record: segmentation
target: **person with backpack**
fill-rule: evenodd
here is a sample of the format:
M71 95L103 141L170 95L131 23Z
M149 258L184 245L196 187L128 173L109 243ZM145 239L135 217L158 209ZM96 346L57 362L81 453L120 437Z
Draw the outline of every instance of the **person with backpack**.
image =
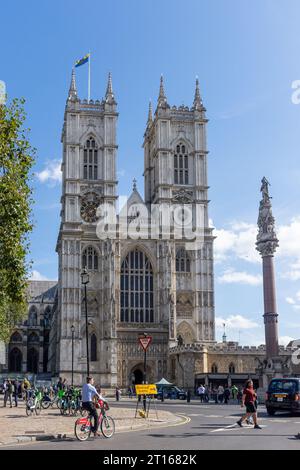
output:
M254 429L263 429L258 425L257 418L257 397L256 393L254 389L252 380L248 380L245 387L243 391L242 399L242 403L241 405L242 407L246 406L246 414L243 416L241 418L237 423L240 427L244 427L242 425L243 421L248 420L249 420L250 416L254 417L253 418L254 424Z

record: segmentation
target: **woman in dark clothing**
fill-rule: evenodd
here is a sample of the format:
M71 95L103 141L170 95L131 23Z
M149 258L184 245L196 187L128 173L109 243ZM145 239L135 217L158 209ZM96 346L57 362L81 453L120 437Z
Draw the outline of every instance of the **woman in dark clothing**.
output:
M247 419L249 419L251 415L253 417L254 425L254 429L261 429L257 422L257 396L255 390L254 392L253 384L252 380L248 380L244 389L242 398L242 402L241 406L243 407L246 406L246 413L237 423L241 428L242 426L242 422Z

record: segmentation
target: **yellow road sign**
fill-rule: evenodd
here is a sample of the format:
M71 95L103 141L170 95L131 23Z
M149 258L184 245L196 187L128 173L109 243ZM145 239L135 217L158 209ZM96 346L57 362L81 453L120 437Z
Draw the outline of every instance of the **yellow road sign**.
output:
M141 384L143 385L136 385L135 387L137 396L138 395L152 395L157 394L157 388L155 384L145 384L147 385Z

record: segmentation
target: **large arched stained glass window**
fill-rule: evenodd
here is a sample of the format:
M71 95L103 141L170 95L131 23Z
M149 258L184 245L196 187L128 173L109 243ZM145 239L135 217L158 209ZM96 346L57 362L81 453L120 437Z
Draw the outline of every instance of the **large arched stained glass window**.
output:
M130 251L124 260L123 259L121 270L121 297L120 301L121 307L121 322L142 323L150 323L154 322L153 277L153 273L151 263L145 254L138 250Z

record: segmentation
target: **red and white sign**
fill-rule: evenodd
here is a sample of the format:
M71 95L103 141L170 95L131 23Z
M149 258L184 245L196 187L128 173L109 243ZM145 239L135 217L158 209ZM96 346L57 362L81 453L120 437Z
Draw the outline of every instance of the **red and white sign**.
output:
M144 336L139 338L139 342L142 347L144 350L145 351L146 351L152 341L152 336Z

